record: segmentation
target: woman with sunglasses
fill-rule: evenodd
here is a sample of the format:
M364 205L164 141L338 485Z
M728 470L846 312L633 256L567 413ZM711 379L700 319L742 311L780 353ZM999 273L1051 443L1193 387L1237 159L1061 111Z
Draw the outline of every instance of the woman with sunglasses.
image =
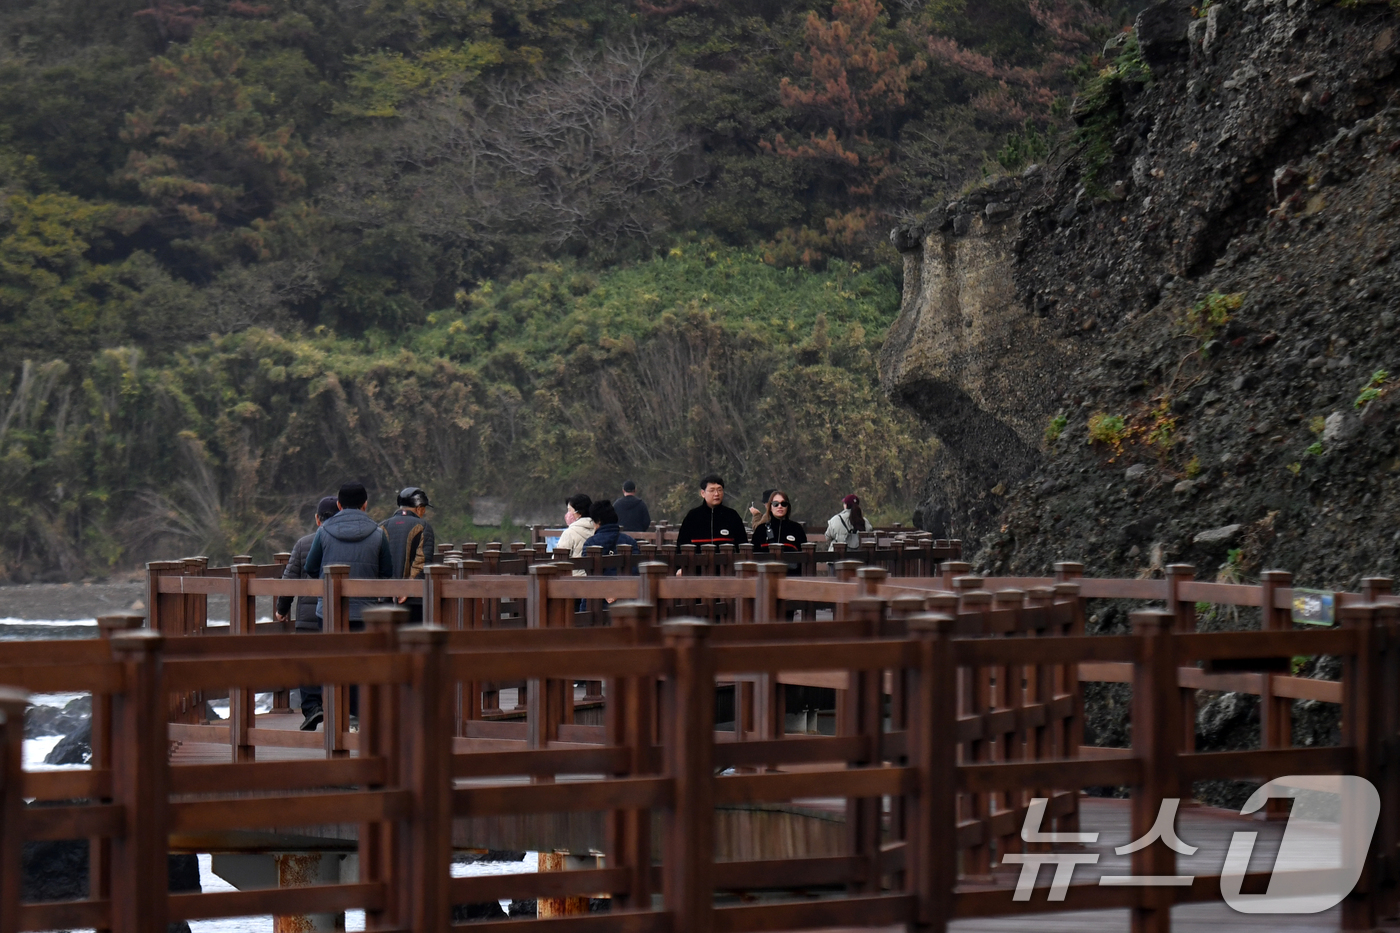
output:
M767 553L770 545L779 544L785 552L801 552L802 545L808 540L802 524L791 519L792 502L784 490L779 489L773 491L768 501L761 522L754 528L752 540L756 557ZM789 573L797 569L795 565L789 564Z

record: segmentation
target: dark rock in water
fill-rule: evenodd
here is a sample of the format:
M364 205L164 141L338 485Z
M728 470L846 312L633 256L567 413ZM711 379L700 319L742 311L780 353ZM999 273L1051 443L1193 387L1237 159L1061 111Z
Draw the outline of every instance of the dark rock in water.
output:
M76 730L59 742L44 759L45 764L89 764L92 755L91 744L91 723L89 719Z
M91 715L91 696L83 696L74 699L62 708L40 705L32 705L26 710L25 725L25 738L33 738L55 735L68 735L81 726Z
M589 912L610 912L612 903L611 898L602 898L594 897L589 899Z
M21 899L27 901L57 901L87 899L89 887L89 843L84 839L25 843L22 856ZM170 892L201 892L197 856L190 854L168 856L168 882ZM168 933L191 933L188 923L181 921L168 924Z
M452 905L452 923L458 923L476 921L507 919L508 915L501 907L497 900L479 903Z
M527 900L512 900L509 910L509 917L536 917L538 913L538 905L535 899Z
M25 843L22 855L21 899L27 901L51 901L81 899L86 898L88 892L89 846L87 840L60 840Z

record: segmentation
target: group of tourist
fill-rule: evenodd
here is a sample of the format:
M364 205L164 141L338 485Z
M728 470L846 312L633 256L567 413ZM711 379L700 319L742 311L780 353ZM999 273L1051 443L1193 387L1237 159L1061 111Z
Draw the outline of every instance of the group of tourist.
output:
M395 513L378 524L368 514L368 492L361 482L343 484L337 495L320 499L315 514L316 531L297 540L283 574L284 579L320 579L322 568L332 564L349 564L351 579L420 579L435 552L434 529L425 517L430 504L426 491L411 485L398 493ZM701 478L699 491L702 502L686 515L679 530L678 544L753 544L757 550L779 544L784 550L799 551L808 539L803 524L792 519L793 499L782 489L765 490L760 505L750 502L750 528L736 511L725 504L724 479L713 473ZM650 512L631 479L623 483L623 495L612 502L578 493L565 502L565 527L556 546L580 558L588 547L600 546L605 554L615 554L620 545L638 546L629 531L647 531L651 524ZM842 499L842 510L830 519L825 533L829 543L858 547L860 533L873 530L862 514L859 497L853 494ZM295 630L315 633L323 629L324 607L321 598L298 597L295 609ZM301 687L302 730L314 730L324 721L321 686ZM375 600L358 596L349 600L349 629L362 630L364 608ZM422 598L401 597L398 601L410 614L410 621L423 621ZM292 619L293 597L279 597L274 617L283 623Z

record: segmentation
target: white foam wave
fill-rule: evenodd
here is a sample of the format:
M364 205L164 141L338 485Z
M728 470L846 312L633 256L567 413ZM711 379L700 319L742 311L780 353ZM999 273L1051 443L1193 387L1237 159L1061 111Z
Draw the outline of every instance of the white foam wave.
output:
M16 625L50 627L91 626L95 627L98 623L95 618L68 620L36 619L23 619L12 617L0 618L0 625Z

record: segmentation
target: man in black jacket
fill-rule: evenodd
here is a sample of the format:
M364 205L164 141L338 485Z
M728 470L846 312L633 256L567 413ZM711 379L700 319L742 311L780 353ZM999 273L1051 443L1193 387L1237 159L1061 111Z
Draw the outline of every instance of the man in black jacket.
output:
M636 493L636 483L628 479L622 486L623 496L614 501L613 505L622 531L648 531L651 521L647 505Z
M315 532L296 540L289 561L284 568L283 579L306 579L307 575L304 569L305 560L315 536ZM316 597L296 597L295 629L299 632L317 632L321 630L321 619L316 616ZM316 528L339 511L335 496L325 496L318 502L315 517ZM289 620L293 597L278 597L273 618L280 623Z
M737 512L723 504L724 492L724 482L719 475L713 473L702 478L700 485L702 504L691 510L683 520L678 537L678 544L715 545L728 544L739 545L747 542L748 537L742 520Z

